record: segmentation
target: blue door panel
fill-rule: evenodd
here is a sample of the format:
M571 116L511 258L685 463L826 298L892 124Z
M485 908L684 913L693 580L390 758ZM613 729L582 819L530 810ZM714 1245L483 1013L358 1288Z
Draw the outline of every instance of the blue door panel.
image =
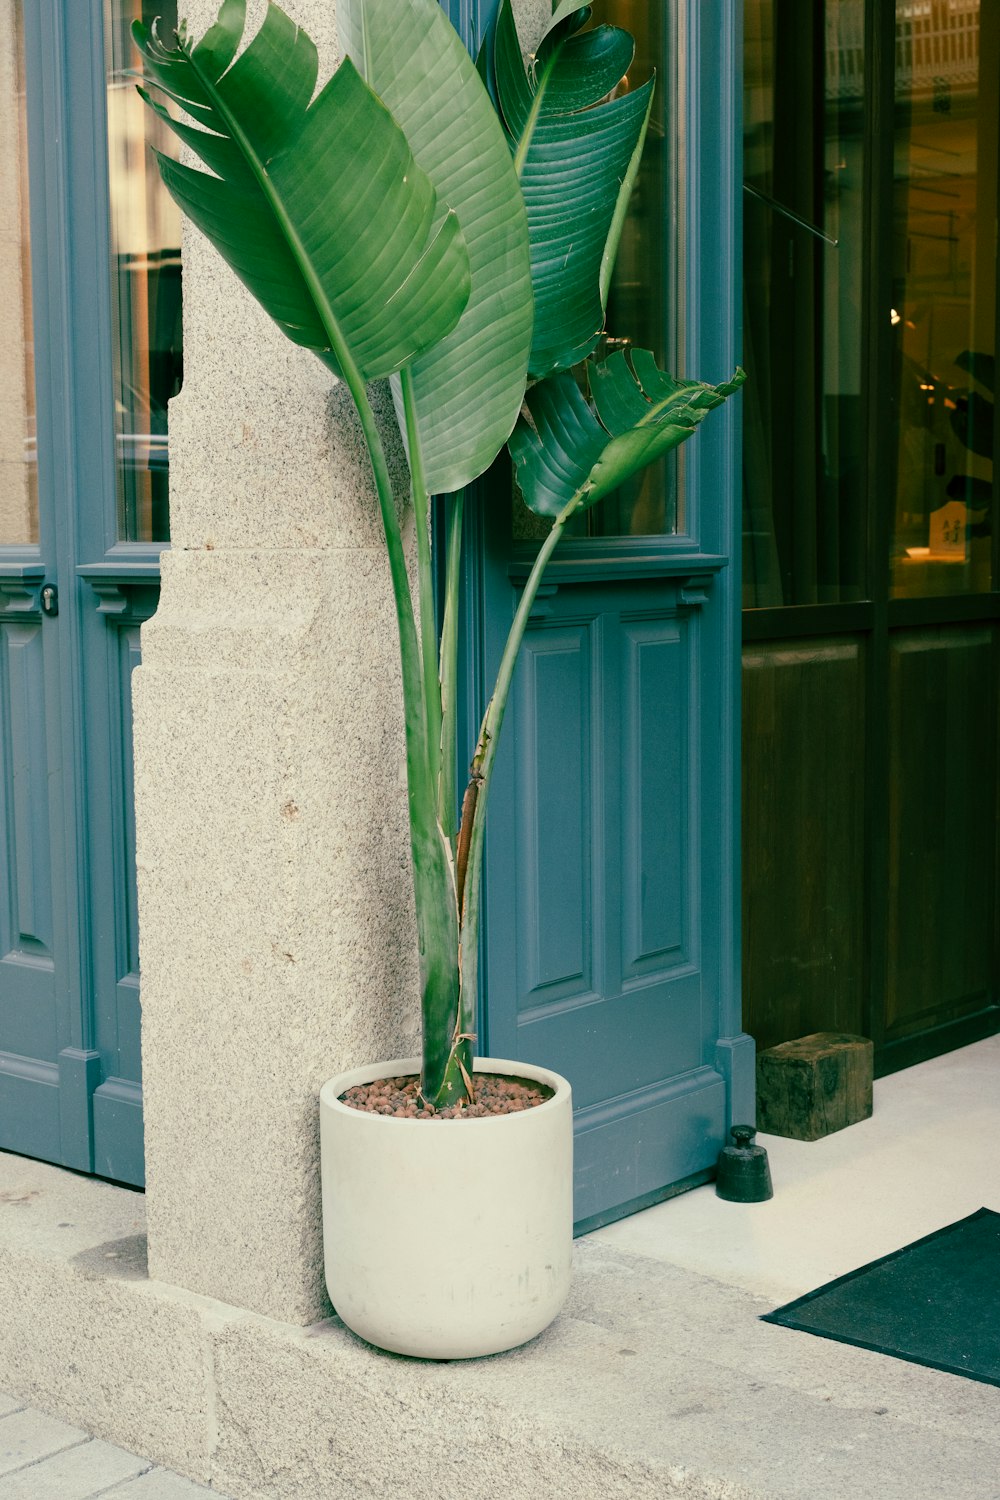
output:
M138 657L140 625L156 608L159 546L118 543L108 191L103 0L35 0L24 6L37 423L39 543L0 549L0 1147L136 1184L143 1183L139 1001L134 858L130 678ZM42 613L41 585L58 588L58 612Z
M622 978L650 978L661 969L684 962L688 948L686 882L682 867L691 863L687 803L691 788L687 747L687 623L678 620L642 621L626 618L622 621L620 671L624 703L621 717L622 853Z
M0 1149L57 1162L62 1161L60 1106L60 1079L58 1066L31 1058L0 1052Z
M518 890L519 971L517 1004L520 1011L586 997L595 993L595 960L591 914L593 879L590 793L592 785L592 757L589 744L592 623L575 623L526 640L515 689L515 712L521 731L516 742L516 784L533 788L531 796L520 799L517 810L518 846L523 852ZM545 748L560 730L560 759L546 755Z
M5 623L1 626L4 662L0 674L3 708L2 764L4 787L4 827L11 869L8 910L4 936L4 953L31 957L51 976L53 945L53 921L51 879L51 832L45 692L46 679L44 642L40 620L23 623Z
M99 1175L141 1186L145 1179L141 1083L137 1081L113 1077L99 1084L92 1096L93 1134L93 1171Z
M54 799L55 776L46 705L51 656L43 629L37 588L27 581L0 580L0 848L5 876L0 886L0 981L11 1002L0 1007L0 1052L55 1065L58 1051L55 920L52 838L59 807Z
M558 562L526 637L499 756L489 830L486 899L489 1051L555 1068L569 1078L574 1091L577 1133L576 1218L586 1222L710 1170L724 1140L728 1089L714 1062L719 1028L718 1003L701 965L706 931L717 921L720 862L712 805L722 762L706 731L719 718L718 675L699 619L709 592L690 589L682 576L617 581L613 564L593 583L561 578ZM516 606L517 584L507 580L505 610L493 622L494 653Z
M728 1105L726 1084L713 1069L703 1068L677 1080L607 1104L577 1110L575 1117L575 1174L574 1215L579 1229L591 1228L614 1217L621 1207L635 1209L703 1178L711 1151L717 1154L725 1138Z

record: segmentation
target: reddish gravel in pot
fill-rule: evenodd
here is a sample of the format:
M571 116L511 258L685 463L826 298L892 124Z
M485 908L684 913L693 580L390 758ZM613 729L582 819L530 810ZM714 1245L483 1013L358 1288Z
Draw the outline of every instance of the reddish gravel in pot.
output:
M418 1096L419 1078L415 1075L382 1079L349 1088L339 1097L340 1101L355 1109L394 1117L438 1120L478 1118L520 1112L538 1105L552 1097L553 1091L543 1084L499 1075L476 1073L474 1077L474 1102L464 1108L450 1107L435 1111L423 1105Z

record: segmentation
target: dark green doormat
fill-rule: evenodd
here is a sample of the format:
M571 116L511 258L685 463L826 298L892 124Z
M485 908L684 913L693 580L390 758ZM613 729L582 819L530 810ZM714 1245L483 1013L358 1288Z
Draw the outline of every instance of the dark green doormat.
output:
M1000 1385L1000 1214L983 1207L975 1213L832 1282L764 1316L763 1320L995 1385Z

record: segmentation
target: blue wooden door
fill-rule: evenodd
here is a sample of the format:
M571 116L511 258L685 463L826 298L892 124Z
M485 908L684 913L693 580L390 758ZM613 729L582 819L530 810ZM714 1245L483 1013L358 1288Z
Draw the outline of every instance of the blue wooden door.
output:
M17 478L0 464L0 484L27 497L17 517L6 514L0 543L0 1147L134 1184L143 1183L137 940L133 839L130 675L138 659L138 627L156 606L159 553L165 533L165 398L176 388L179 314L179 238L144 195L142 142L136 154L131 84L122 75L128 21L142 10L137 0L16 0L17 54L22 122L20 208L26 332L19 419L24 456Z
M738 615L735 511L738 488L737 413L728 406L713 416L682 455L595 515L588 534L563 541L541 591L519 664L491 801L486 862L483 1051L555 1067L573 1084L576 1109L576 1220L584 1230L707 1179L733 1119L753 1118L753 1043L741 1033L738 954ZM718 381L737 364L737 6L728 0L638 8L618 0L600 0L595 18L621 22L638 34L638 67L658 67L661 101L622 252L608 330L634 336L683 373ZM532 522L505 482L486 496L471 568L469 699L492 677L533 553Z

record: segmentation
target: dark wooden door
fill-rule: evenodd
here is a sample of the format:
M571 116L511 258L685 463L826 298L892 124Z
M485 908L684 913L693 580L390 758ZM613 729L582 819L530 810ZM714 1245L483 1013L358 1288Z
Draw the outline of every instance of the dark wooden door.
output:
M994 4L916 7L891 0L831 0L806 7L789 0L745 0L745 351L749 374L744 441L744 933L746 1025L761 1047L824 1028L872 1035L882 1073L986 1035L1000 1027L997 862L997 734L1000 661L994 387L997 310L996 208L1000 13Z

